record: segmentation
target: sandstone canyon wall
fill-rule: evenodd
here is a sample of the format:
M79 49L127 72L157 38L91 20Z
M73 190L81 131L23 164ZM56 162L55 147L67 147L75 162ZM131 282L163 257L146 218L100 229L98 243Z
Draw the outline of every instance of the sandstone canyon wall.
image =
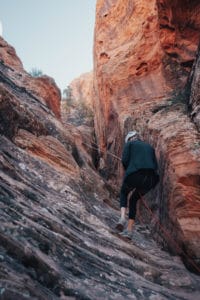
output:
M200 45L199 47L195 63L194 63L192 72L191 73L191 93L190 97L191 113L192 118L197 127L199 132L200 132Z
M103 299L125 299L132 300L161 299L180 300L197 299L200 291L200 280L198 276L189 272L177 256L172 256L161 249L151 238L150 232L142 225L136 227L132 241L128 244L111 230L118 218L118 205L111 186L96 172L89 148L84 143L87 139L87 131L85 135L76 126L59 119L53 111L55 106L48 107L49 103L45 98L44 90L49 88L49 81L33 90L32 79L23 69L22 65L13 48L0 38L0 58L0 211L0 299L4 300L19 299L51 300L62 299ZM59 102L59 98L55 98L52 86L52 99Z
M77 103L84 102L86 106L90 107L92 110L94 105L93 96L93 71L86 73L75 79L70 83L70 85L72 92L72 96Z
M38 85L36 91L29 90L33 80L23 69L22 64L12 48L0 38L0 43L4 45L0 50L0 179L0 296L1 300L21 299L55 300L60 299L114 299L171 299L194 300L199 296L200 278L187 270L177 256L171 256L162 250L152 241L149 231L143 226L138 226L134 233L134 241L128 243L115 234L112 229L118 218L117 203L111 187L99 176L94 167L90 151L84 143L87 138L75 125L62 123L50 109L45 99L44 84L40 90ZM6 53L12 53L12 57L8 59ZM46 89L50 88L47 82Z
M96 10L95 42L94 49L94 81L95 103L95 128L98 140L109 175L111 181L118 182L120 165L119 161L109 155L108 150L121 157L124 135L130 130L135 129L139 131L141 135L155 147L159 162L160 183L154 192L148 195L148 203L160 220L180 246L195 263L200 267L200 165L199 126L199 58L195 60L199 43L200 21L200 1L174 0L144 0L138 1L108 0L98 0ZM174 245L167 239L168 247L174 250ZM194 60L193 77L189 80Z

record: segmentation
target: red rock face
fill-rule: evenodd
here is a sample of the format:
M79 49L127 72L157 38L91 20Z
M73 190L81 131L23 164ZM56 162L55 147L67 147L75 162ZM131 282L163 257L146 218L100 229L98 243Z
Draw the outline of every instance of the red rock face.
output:
M175 0L176 1L162 0L158 0L158 12L160 33L160 37L161 45L166 54L183 67L191 69L192 65L196 51L197 45L199 38L200 21L199 16L199 1Z
M22 62L21 62L16 53L14 48L12 47L5 41L0 36L0 59L6 66L10 67L9 72L9 76L14 79L14 80L18 85L36 96L39 100L45 104L50 108L57 118L60 118L60 111L61 93L54 80L48 76L43 76L36 78L29 75L23 68Z
M106 165L110 174L110 179L114 180L118 178L116 171L120 166L119 162L110 156L107 150L121 156L122 141L128 130L137 129L145 139L154 145L159 158L161 178L159 190L156 195L150 195L149 201L157 207L157 212L163 224L168 227L175 239L179 241L179 245L184 246L188 254L198 261L200 257L200 246L199 242L200 228L199 198L200 192L199 180L200 160L199 136L196 128L190 118L187 117L187 110L188 92L186 84L195 58L199 41L200 21L199 16L200 6L199 1L157 1L153 0L131 1L111 1L97 0L94 58L95 118L95 128ZM195 82L193 88L198 94ZM198 70L194 78L198 79Z
M93 72L89 72L89 73L82 74L81 76L73 80L70 84L70 85L72 92L72 96L74 100L77 104L83 102L84 102L85 105L92 109L93 109L94 104L93 87Z
M23 66L21 61L17 55L15 49L11 46L0 36L0 60L3 61L4 64L9 66L12 67L13 70L22 71L23 71Z
M60 109L61 97L61 93L54 80L48 76L42 76L37 78L32 77L30 80L30 76L24 83L28 89L29 90L35 95L41 99L44 103L46 103L49 108L50 108L57 118L60 118Z
M188 1L159 1L158 6L156 1L148 1L144 0L139 2L129 1L125 4L124 1L103 1L101 0L97 2L97 16L96 21L94 54L95 58L95 79L96 105L98 112L96 129L99 134L99 138L103 147L106 142L108 122L114 112L122 118L129 114L128 108L132 111L131 106L137 103L155 102L169 96L172 92L182 90L185 84L193 62L198 43L198 35L200 27L199 21L197 15L199 8L197 1L187 5Z
M192 110L191 115L199 131L200 131L200 46L199 49L196 61L194 65L193 70L191 76L191 83L192 81L191 87L190 104L192 108Z

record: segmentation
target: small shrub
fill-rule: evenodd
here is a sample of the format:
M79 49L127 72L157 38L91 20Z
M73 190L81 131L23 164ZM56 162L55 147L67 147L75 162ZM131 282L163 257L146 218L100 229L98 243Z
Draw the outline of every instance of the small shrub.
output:
M65 101L66 102L68 106L73 106L74 104L75 99L74 98L72 94L72 88L69 86L68 85L66 89L64 89L63 94L62 101Z
M44 74L43 73L40 69L35 68L31 68L33 69L28 73L33 77L40 77Z

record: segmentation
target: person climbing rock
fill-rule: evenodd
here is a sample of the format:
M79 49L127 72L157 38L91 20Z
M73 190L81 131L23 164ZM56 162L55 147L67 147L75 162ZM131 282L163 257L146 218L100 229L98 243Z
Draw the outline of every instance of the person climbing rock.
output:
M122 155L122 163L125 173L124 175L120 193L120 202L121 216L115 228L121 233L119 234L130 239L131 239L135 220L136 214L137 201L144 195L156 186L159 180L159 176L157 172L158 166L154 148L149 144L141 140L137 131L130 131L127 135L125 139L125 144ZM125 228L126 222L126 216L128 195L132 191L129 201L129 211L127 228Z

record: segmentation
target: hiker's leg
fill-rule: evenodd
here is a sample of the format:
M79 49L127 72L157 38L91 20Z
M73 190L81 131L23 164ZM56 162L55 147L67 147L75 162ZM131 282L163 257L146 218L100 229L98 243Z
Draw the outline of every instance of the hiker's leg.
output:
M137 203L140 198L147 193L153 188L155 187L158 182L158 178L155 175L153 171L146 170L148 171L141 171L137 179L139 180L139 183L137 187L134 191L130 199L129 206L129 218L130 220L135 219L136 215L137 207Z
M159 181L159 176L152 170L146 170L144 176L144 180L141 181L141 185L138 187L138 191L141 196L145 195L147 193L156 186Z
M137 189L135 189L132 194L129 200L129 217L128 221L127 230L130 232L132 232L135 220L136 211L136 207L137 201L140 197L137 193ZM137 172L128 176L127 180L126 181L128 186L131 186L131 190L132 190L137 186L138 176Z
M129 200L129 217L127 227L121 234L122 236L130 239L132 238L132 234L135 221L136 209L136 207L137 201L140 197L137 192L137 190L135 190L131 196Z
M119 231L123 231L124 227L126 223L126 217L127 203L127 199L128 195L132 188L130 188L127 184L125 179L122 184L121 190L120 193L120 211L121 215L119 220L115 228Z
M121 218L124 219L126 218L126 213L127 207L122 207L120 208Z
M140 194L138 190L139 189L135 189L130 198L129 205L129 220L135 220L136 214L137 202L140 198ZM131 224L134 222L130 221L130 226L131 228Z
M130 239L132 238L132 234L135 221L136 209L136 205L137 201L134 201L137 199L133 199L133 195L135 194L135 191L134 191L129 200L129 217L127 227L121 234L123 236Z
M127 199L128 195L131 190L131 188L127 185L125 179L122 184L121 190L120 193L120 204L121 214L121 218L125 219L126 212L127 206Z
M128 225L127 227L128 231L132 231L133 229L135 219L137 210L137 203L140 198L153 188L155 187L158 182L158 178L153 171L149 170L141 170L132 175L131 179L135 186L136 187L131 196L129 202L129 216ZM129 181L128 184L130 184Z
M132 232L133 230L134 225L135 221L134 219L130 219L129 217L127 228L127 230Z

